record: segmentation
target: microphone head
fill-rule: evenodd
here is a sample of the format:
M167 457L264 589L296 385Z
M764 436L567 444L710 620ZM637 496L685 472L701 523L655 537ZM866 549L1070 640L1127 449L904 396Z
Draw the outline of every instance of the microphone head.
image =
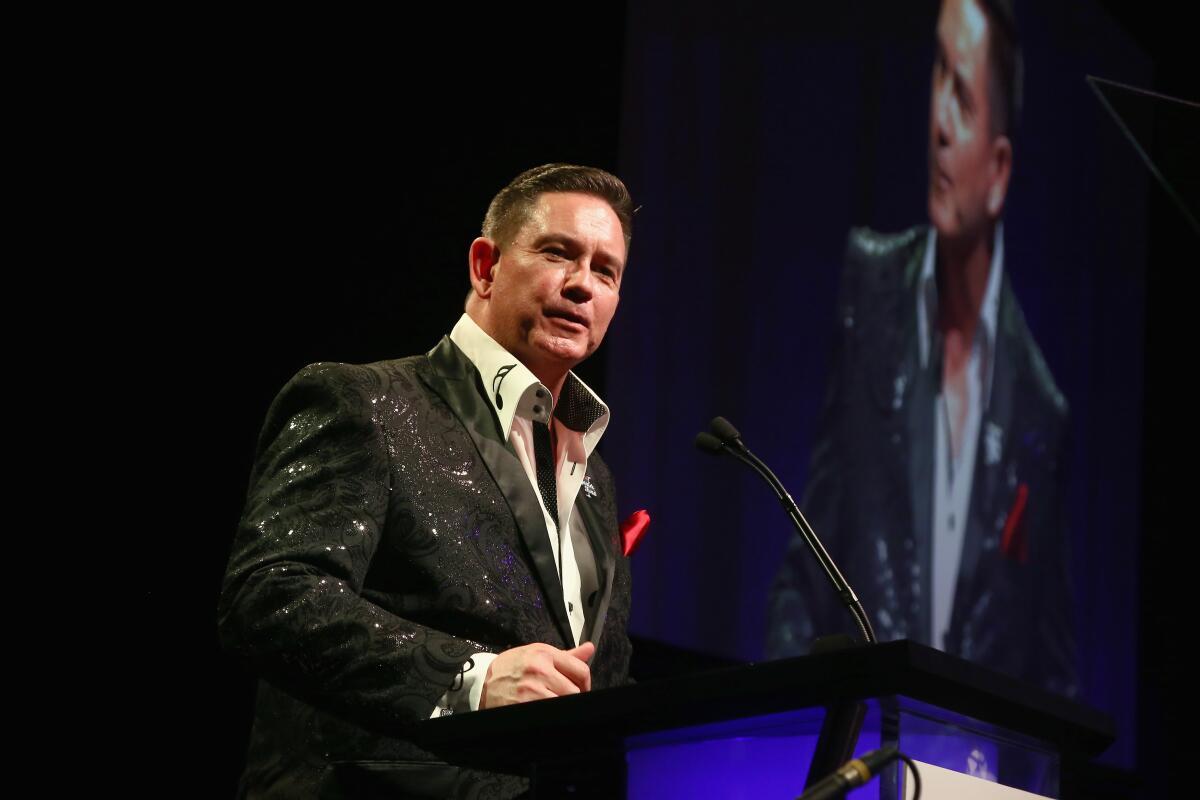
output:
M715 436L707 432L700 432L695 438L694 442L696 447L701 450L716 455L720 455L724 447L721 441Z
M740 435L736 428L727 420L723 417L718 416L713 419L710 424L710 430L722 443L727 444L740 440Z

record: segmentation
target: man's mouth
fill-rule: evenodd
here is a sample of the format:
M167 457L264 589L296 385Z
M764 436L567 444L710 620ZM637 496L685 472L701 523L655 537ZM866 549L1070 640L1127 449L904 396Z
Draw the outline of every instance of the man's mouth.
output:
M585 329L589 328L589 323L585 317L567 310L556 309L545 312L545 316L549 318L560 320L576 325Z
M952 185L952 181L948 173L935 163L933 166L931 176L933 185L940 190L944 190L949 189Z

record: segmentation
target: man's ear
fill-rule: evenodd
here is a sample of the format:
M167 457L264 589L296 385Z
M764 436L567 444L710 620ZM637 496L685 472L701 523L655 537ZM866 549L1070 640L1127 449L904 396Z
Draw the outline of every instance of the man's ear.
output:
M486 237L477 237L471 244L469 250L469 259L470 279L476 295L484 298L489 297L494 280L494 270L500 258L500 251L494 240Z
M990 218L994 220L999 218L1004 206L1012 170L1012 143L1006 135L996 136L992 143L991 164L992 175L987 197L987 211Z

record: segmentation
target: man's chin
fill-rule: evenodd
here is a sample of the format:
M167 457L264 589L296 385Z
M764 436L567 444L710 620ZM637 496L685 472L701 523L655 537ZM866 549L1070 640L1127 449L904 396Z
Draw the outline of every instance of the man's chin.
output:
M573 338L558 336L546 336L541 338L535 343L539 357L543 358L548 364L555 364L570 369L585 359L589 353L586 342L581 342Z
M953 205L947 202L944 197L938 197L932 190L928 206L928 215L931 226L935 229L939 236L952 238L957 234L958 226L954 211Z

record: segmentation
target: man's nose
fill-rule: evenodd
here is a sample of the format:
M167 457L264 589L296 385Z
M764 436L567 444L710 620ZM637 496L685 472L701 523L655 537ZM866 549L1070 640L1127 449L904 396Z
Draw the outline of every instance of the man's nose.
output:
M594 289L593 284L594 278L589 257L583 256L573 262L568 268L564 279L563 294L574 302L585 302L592 298Z

